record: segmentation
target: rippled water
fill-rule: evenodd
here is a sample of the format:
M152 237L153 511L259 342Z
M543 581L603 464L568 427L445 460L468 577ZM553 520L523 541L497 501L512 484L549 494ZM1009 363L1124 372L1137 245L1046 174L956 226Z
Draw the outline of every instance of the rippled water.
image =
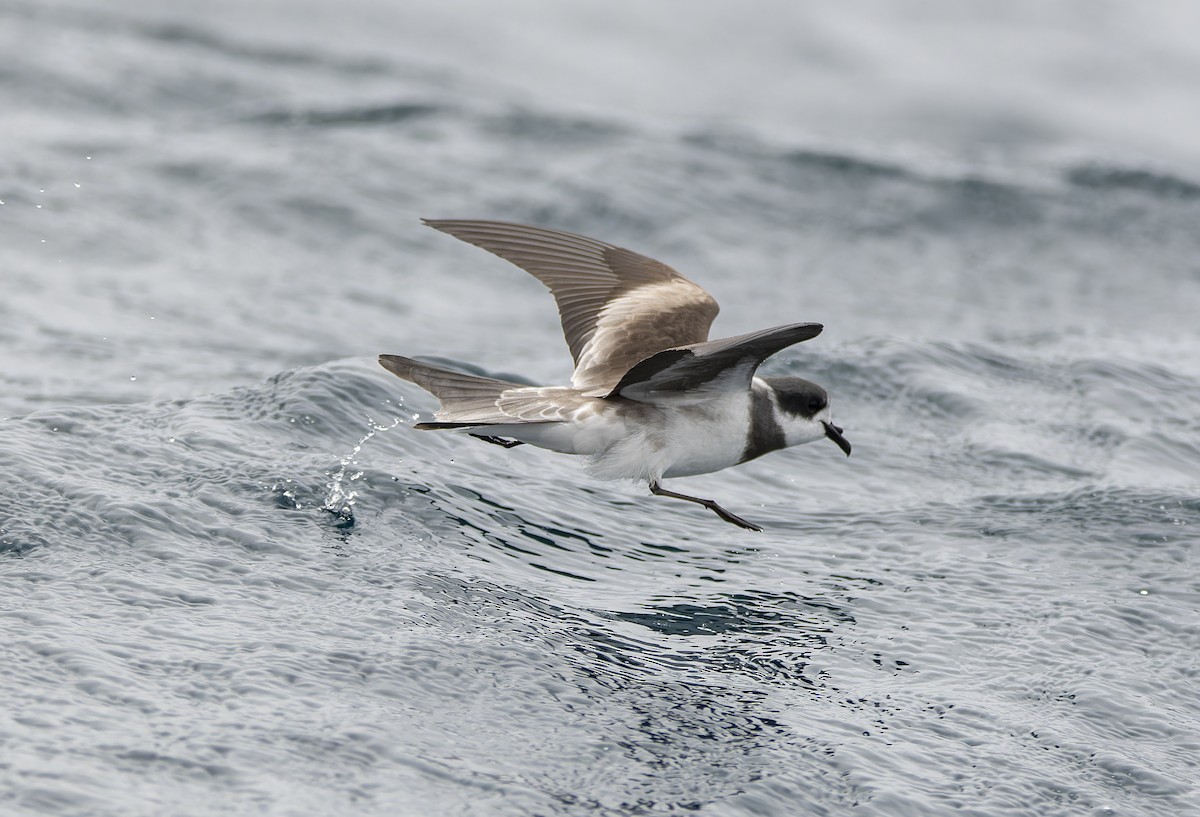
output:
M1200 183L1185 5L1162 4L1135 26L1119 12L1047 11L1022 3L972 19L935 3L915 17L874 6L870 25L841 11L768 3L758 18L670 3L635 12L592 2L559 9L455 3L418 15L381 4L246 2L153 11L118 0L96 4L0 2L0 97L6 122L0 161L0 418L0 652L8 681L0 728L0 803L5 814L734 815L1199 814L1200 454ZM754 535L632 485L591 481L571 458L407 429L433 399L376 366L378 352L437 356L493 374L564 383L570 364L549 299L537 283L502 262L418 225L417 217L505 217L580 231L667 260L721 300L720 336L802 319L825 323L825 334L767 364L827 385L855 456L823 443L778 453L733 470L674 483L767 527Z

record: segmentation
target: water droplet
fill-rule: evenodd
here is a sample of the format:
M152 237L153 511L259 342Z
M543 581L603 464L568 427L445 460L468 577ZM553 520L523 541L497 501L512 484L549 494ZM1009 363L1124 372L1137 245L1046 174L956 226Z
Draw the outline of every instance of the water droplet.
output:
M131 375L129 379L131 380L129 381L136 381L137 379L136 375Z
M368 416L369 429L348 454L341 459L337 473L326 473L332 480L327 484L328 492L327 496L321 508L339 517L345 524L338 527L348 527L354 523L353 509L358 495L356 491L348 491L342 485L359 479L365 474L360 469L348 476L347 471L349 466L353 465L357 466L357 456L364 444L378 432L388 430L403 421L396 417L390 426L380 427ZM314 418L304 414L305 421L315 422Z
M42 209L43 207L44 206L40 204L36 204L35 207L38 209Z
M81 184L76 182L74 185L75 188L81 188Z
M1149 590L1145 589L1142 589L1137 592L1141 595L1145 595L1144 596L1149 594Z

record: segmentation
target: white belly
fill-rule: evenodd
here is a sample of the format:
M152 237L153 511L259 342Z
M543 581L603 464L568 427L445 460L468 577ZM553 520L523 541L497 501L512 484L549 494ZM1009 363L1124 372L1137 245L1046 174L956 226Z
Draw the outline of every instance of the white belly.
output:
M560 453L582 455L597 455L627 436L630 430L630 424L612 413L598 411L593 407L586 407L575 413L572 419L560 422L526 423L507 425L490 425L467 430L477 434L484 430L489 434L500 437L513 439Z
M749 399L728 400L696 406L672 407L650 412L639 423L627 422L626 433L592 458L590 469L595 475L605 478L629 478L648 481L707 473L729 467L741 461L746 447Z
M663 478L687 476L713 472L735 465L741 461L746 448L747 432L747 413L742 411L731 417L722 412L714 416L681 416L673 423L668 446L670 462L662 473Z
M583 412L570 421L545 423L485 426L487 434L514 439L557 452L589 456L588 470L599 478L649 480L702 474L724 469L740 462L745 452L749 419L749 394L698 405L660 408L646 405L628 406L621 412Z

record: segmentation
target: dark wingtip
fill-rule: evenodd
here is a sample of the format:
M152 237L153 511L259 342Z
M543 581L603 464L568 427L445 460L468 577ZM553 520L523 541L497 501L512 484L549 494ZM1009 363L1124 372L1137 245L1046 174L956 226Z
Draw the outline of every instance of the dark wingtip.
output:
M817 323L803 323L795 326L794 328L799 331L793 343L801 342L813 339L822 333L823 329L823 324Z

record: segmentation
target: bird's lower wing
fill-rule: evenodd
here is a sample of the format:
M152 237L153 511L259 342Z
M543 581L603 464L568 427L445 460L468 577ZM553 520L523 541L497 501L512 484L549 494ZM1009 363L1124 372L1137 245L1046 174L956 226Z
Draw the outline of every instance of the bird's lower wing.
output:
M791 345L816 337L822 330L822 324L801 323L776 327L738 336L664 350L641 361L627 371L608 396L617 396L647 403L687 401L692 395L699 396L715 391L731 391L748 389L756 369L766 358Z

